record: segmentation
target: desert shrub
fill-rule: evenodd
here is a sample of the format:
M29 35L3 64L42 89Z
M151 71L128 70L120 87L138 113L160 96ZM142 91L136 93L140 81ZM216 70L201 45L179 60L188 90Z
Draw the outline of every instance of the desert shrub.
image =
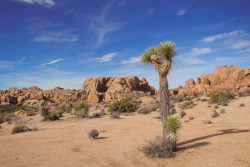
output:
M211 111L213 112L212 115L212 117L218 117L219 115L219 113L215 110Z
M91 138L97 139L99 135L99 133L96 129L92 129L88 134L88 137Z
M109 105L109 111L112 112L129 112L127 113L135 111L136 107L136 106L137 105L132 102L128 100L122 99L122 100L114 102L113 104Z
M181 111L180 114L180 118L183 118L186 114L186 112L185 111Z
M66 105L67 104L63 104L57 107L57 109L58 111L64 113L62 112L70 113L73 107L73 105L72 104Z
M191 96L186 96L186 98L185 99L189 101L192 100Z
M82 101L80 102L78 102L75 107L75 109L74 107L75 111L80 111L82 109L89 110L89 107L86 102Z
M145 114L149 114L151 111L147 109L144 109L140 111L140 113Z
M156 136L155 140L152 140L148 142L148 145L144 146L138 150L141 151L146 157L150 157L167 158L165 157L169 158L174 156L173 153L172 142L168 140L170 139L168 138L165 139L159 136Z
M3 113L4 112L11 113L16 111L16 106L12 105L0 105L0 112Z
M60 113L51 113L47 115L46 114L45 118L50 121L52 121L59 120L60 116Z
M29 108L29 106L27 105L20 105L22 106L17 106L16 109L16 111L23 110L28 110Z
M178 116L174 115L168 115L167 118L167 126L168 130L172 132L173 133L177 133L178 129L179 131L181 127L181 122Z
M75 115L80 118L87 118L88 117L88 113L89 113L88 109L83 108L83 109L75 112Z
M218 106L218 105L214 105L214 109L220 108Z
M241 104L238 106L242 107L246 105L245 104Z
M192 107L192 101L186 101L182 103L180 107L183 109L193 108Z
M177 96L176 95L172 95L170 98L173 102L177 102Z
M183 96L179 95L177 95L177 100L178 102L182 102L183 100Z
M42 107L41 114L41 116L46 117L49 113L50 108L48 107Z
M112 112L110 116L110 118L115 119L119 119L120 117L120 113L118 112Z
M104 115L104 114L100 112L95 112L97 113L93 113L93 117L98 118L99 118Z
M233 99L235 96L235 94L228 89L227 89L223 91L212 92L210 95L210 97L209 102L212 103L222 102L226 102L230 99Z
M29 131L29 128L26 126L22 124L17 124L19 125L15 125L12 130L12 134L24 132Z

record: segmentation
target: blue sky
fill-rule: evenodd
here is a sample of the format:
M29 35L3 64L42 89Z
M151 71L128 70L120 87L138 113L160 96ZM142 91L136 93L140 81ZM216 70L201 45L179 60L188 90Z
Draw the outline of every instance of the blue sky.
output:
M57 86L68 88L80 89L85 79L90 77L105 76L132 76L145 77L151 85L158 88L158 76L153 67L140 64L139 57L147 47L157 44L162 41L170 40L176 43L178 54L174 59L176 66L168 77L170 89L185 84L185 80L196 77L204 73L212 73L215 67L222 65L236 65L248 69L250 62L250 0L244 0L128 0L29 0L0 0L0 89L4 90L13 87L20 88L24 87L37 86L43 89L51 89Z

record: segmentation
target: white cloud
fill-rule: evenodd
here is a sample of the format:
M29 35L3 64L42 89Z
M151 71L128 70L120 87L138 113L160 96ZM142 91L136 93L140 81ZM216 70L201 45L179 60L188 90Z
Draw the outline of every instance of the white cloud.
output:
M107 14L113 5L114 1L112 1L105 6L104 7L101 12L101 15L99 16L94 17L90 17L91 21L92 19L91 26L91 30L97 32L98 38L97 36L97 41L95 47L97 47L104 43L104 38L106 35L107 34L113 31L116 31L122 29L125 25L124 23L112 22L107 21Z
M207 54L212 52L211 48L209 47L205 48L194 48L190 51L192 52L189 52L182 55L196 56Z
M74 42L78 40L78 35L76 35L72 33L74 31L70 30L60 30L58 31L43 31L35 35L37 36L34 37L34 41L37 42L54 42L58 43L69 42Z
M177 13L178 16L182 16L182 15L186 14L187 10L188 9L180 9L182 10L178 10Z
M99 58L97 58L93 59L101 63L108 62L112 60L112 58L114 58L116 54L117 56L117 53L110 53L108 54L107 54Z
M220 22L220 23L215 25L215 27L220 27L228 24L234 21L234 19L230 19L229 21L225 22Z
M240 41L240 42L233 44L231 48L234 49L241 49L247 47L249 47L250 45L250 41Z
M244 30L238 30L236 31L235 31L227 33L220 34L212 36L210 36L206 37L201 40L203 42L210 42L220 39L233 36L235 35L244 33Z
M216 61L220 61L224 62L231 61L229 62L234 61L245 61L250 59L250 56L246 56L242 57L219 57L215 58Z
M50 62L39 65L40 66L48 65L49 64L53 64L63 60L64 59L55 59L57 60L50 61Z
M14 0L14 1L26 3L34 5L32 4L38 4L43 6L50 7L55 6L55 2L52 0Z
M124 60L123 59L122 64L130 64L140 62L140 57L130 57L129 60Z
M199 56L204 55L211 53L212 53L212 49L209 47L205 48L194 48L189 52L182 54L181 55L176 57L176 59L185 63L190 64L205 64L208 63L200 58L199 57Z

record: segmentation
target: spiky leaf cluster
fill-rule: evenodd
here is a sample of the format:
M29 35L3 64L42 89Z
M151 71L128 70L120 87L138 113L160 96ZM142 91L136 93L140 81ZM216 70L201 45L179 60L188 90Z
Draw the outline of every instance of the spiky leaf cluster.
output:
M173 57L176 56L177 52L175 46L177 45L173 42L169 41L163 41L165 42L161 42L159 45L150 47L142 54L140 58L141 58L141 63L148 65L148 64L152 64L151 56L154 55L160 56L162 60L172 60Z

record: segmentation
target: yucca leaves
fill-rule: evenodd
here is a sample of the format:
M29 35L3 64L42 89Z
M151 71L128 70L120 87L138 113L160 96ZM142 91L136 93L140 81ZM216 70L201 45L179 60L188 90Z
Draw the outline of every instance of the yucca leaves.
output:
M141 58L141 63L146 64L152 64L151 57L153 55L157 55L162 57L164 61L165 60L171 60L177 53L175 48L176 44L173 42L169 41L165 41L163 42L162 42L158 45L154 47L150 47L142 54L140 58Z

